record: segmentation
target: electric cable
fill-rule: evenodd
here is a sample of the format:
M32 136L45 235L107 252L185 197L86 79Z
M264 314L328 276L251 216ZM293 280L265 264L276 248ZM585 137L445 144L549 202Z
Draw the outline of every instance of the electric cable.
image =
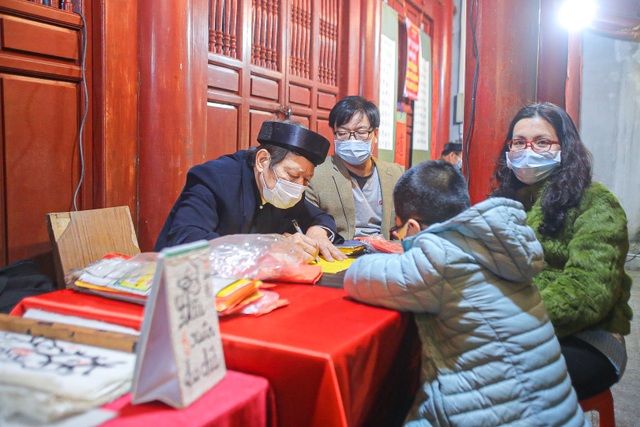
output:
M78 195L83 183L85 174L85 167L83 143L83 133L88 113L88 103L89 105L88 90L86 80L86 67L87 33L86 19L79 9L77 12L81 19L82 23L82 28L81 32L82 40L81 71L83 98L84 104L80 106L83 110L82 117L79 128L79 157L81 169L80 172L80 176L73 197L73 205L74 211L78 211L77 201Z
M468 132L463 146L464 154L465 171L467 172L467 183L469 183L471 175L469 167L469 158L468 154L470 149L470 141L474 126L476 98L478 79L480 64L476 31L477 17L477 0L472 0L470 10L470 14L469 18L470 20L473 43L473 51L475 59L474 74L471 95L471 110L470 114Z

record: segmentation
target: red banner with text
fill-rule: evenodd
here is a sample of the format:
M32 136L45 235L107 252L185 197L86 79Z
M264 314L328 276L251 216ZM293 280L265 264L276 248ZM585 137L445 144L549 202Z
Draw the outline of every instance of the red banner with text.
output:
M404 87L404 96L409 99L414 100L418 100L419 74L419 66L421 50L420 41L420 32L419 27L414 24L406 17L407 37L407 62L406 75Z

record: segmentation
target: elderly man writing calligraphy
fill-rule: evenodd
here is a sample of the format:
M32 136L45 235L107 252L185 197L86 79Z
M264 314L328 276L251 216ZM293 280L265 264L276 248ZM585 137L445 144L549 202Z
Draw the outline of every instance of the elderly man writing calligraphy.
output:
M153 250L158 251L165 247L232 234L277 233L290 237L307 255L310 260L321 254L326 260L343 259L344 255L331 243L337 235L336 226L332 217L304 199L303 194L314 173L315 166L323 162L331 144L324 137L303 127L298 123L268 121L263 124L258 136L259 146L227 155L194 167L188 172L185 186L170 212ZM299 230L293 225L297 222Z

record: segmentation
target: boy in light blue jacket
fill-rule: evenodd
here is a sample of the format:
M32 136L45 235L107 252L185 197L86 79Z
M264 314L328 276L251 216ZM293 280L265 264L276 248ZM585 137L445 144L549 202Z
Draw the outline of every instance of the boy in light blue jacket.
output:
M465 178L453 165L438 160L421 163L410 169L400 178L394 190L397 235L402 241L404 254L378 254L366 255L356 260L346 273L345 290L354 299L370 304L398 310L414 312L422 343L421 385L406 420L407 426L496 426L501 425L544 426L588 426L571 385L555 334L537 289L530 279L543 268L543 251L532 229L526 225L526 215L519 202L502 198L491 198L471 207Z

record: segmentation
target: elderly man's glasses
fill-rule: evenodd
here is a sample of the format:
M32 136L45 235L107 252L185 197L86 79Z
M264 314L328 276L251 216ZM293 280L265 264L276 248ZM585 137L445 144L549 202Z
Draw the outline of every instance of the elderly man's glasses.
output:
M351 139L351 136L357 140L368 140L371 134L375 130L371 129L369 130L367 129L359 129L355 131L338 130L340 131L333 132L337 139L345 141Z
M530 141L520 138L510 140L506 143L510 151L520 151L525 149L529 146L535 152L545 152L549 151L552 145L560 145L559 141L555 141L547 139L539 139Z

